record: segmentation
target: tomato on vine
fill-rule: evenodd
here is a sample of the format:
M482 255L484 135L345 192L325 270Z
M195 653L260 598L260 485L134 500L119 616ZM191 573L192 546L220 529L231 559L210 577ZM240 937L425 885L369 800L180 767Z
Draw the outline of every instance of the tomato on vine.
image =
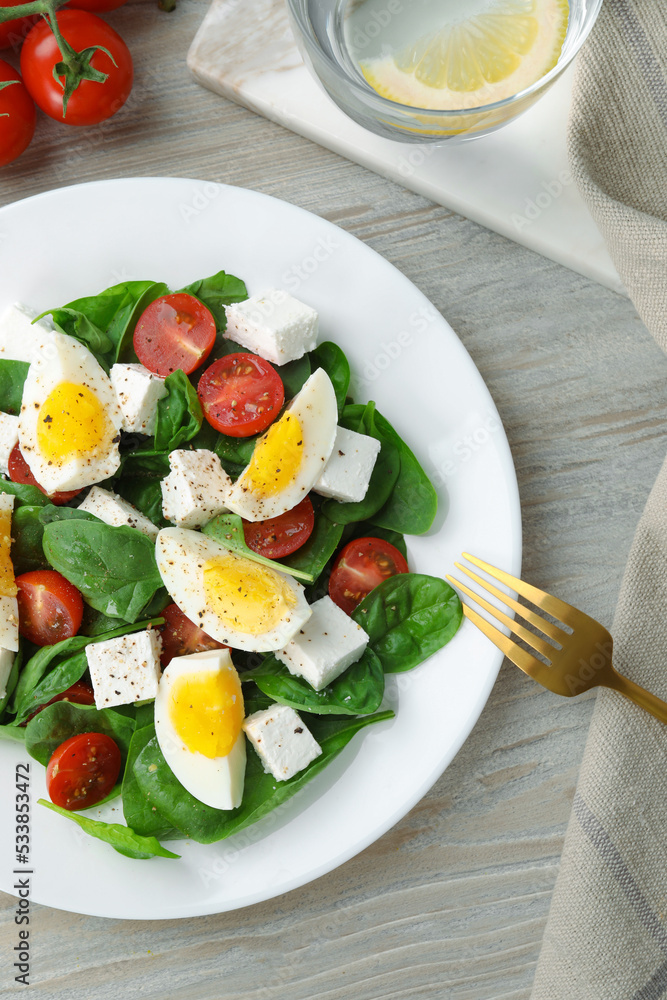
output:
M14 160L27 148L34 134L36 116L34 104L18 73L6 61L0 60L0 166L4 166Z
M86 11L65 9L36 25L25 40L21 52L21 69L26 87L36 104L50 117L77 126L93 125L108 119L120 109L130 95L133 79L133 65L130 52L122 38L102 19Z
M19 18L14 18L4 22L0 23L0 49L5 49L12 48L17 51L33 25L39 20L39 15L33 15ZM0 8L5 8L14 7L23 4L26 0L0 0Z

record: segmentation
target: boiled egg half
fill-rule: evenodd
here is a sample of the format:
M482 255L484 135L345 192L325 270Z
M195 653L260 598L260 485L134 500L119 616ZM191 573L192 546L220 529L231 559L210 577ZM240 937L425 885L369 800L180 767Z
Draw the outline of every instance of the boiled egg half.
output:
M6 493L0 493L0 649L16 652L19 647L19 624L17 594L17 589L11 557L11 526L14 503L14 496Z
M198 800L216 809L234 809L241 804L245 777L246 749L243 730L244 704L240 680L227 649L219 649L173 658L161 676L155 703L155 725L158 742L166 761L177 779Z
M163 582L173 600L185 615L213 638L227 645L244 650L264 652L283 648L312 614L304 595L303 587L290 577L228 550L213 539L194 530L170 527L160 530L156 542L156 559Z
M30 366L24 388L19 425L19 442L21 451L36 480L48 492L77 489L100 482L112 475L120 466L119 445L122 415L111 381L90 351L82 343L67 335L54 331L46 338L40 355Z
M259 521L277 516L295 507L311 489L321 474L332 451L336 434L338 414L335 393L330 379L324 369L317 369L308 379L283 414L256 443L250 463L228 492L226 503L230 510L250 521Z

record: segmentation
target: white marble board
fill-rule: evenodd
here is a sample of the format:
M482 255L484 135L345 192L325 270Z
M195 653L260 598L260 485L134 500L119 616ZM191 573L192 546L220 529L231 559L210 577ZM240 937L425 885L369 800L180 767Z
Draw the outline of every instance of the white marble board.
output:
M416 145L396 142L373 135L352 121L329 99L304 66L289 25L283 0L213 0L188 54L188 65L196 80L204 86L531 249L620 292L625 292L598 230L574 184L568 167L565 137L572 77L570 69L545 97L519 119L494 134L464 144Z

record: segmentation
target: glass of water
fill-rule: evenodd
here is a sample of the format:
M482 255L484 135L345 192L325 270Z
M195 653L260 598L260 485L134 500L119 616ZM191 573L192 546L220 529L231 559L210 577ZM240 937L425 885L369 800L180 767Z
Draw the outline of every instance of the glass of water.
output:
M590 32L603 0L286 0L292 26L307 65L328 94L348 116L370 131L388 138L417 143L472 139L493 132L529 108L569 65Z

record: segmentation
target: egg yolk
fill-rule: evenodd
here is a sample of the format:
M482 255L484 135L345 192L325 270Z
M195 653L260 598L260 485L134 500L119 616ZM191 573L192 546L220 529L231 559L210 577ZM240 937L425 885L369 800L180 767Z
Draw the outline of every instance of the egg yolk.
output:
M217 615L223 625L250 635L258 635L270 631L277 626L297 603L293 590L285 580L272 570L228 552L206 563L203 570L204 591L208 607Z
M41 455L48 461L59 466L74 457L95 457L108 448L114 435L114 429L99 399L87 386L63 381L53 389L40 408L37 424L37 444Z
M17 593L11 556L11 510L0 510L0 597L14 597Z
M189 750L211 759L226 756L230 753L240 733L244 715L244 705L241 684L235 669L231 666L214 671L203 671L177 677L171 686L168 709L170 719L177 734Z
M254 449L251 461L243 480L244 484L254 493L264 496L275 496L285 489L294 481L302 463L303 453L303 436L301 424L296 416L287 412L269 428L267 432L257 443Z

